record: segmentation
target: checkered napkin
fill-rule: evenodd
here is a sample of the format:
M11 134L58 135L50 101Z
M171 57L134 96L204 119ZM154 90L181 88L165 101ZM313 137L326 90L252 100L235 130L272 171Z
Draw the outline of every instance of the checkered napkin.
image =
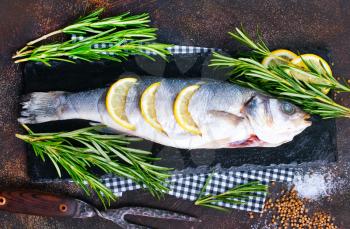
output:
M181 54L203 54L216 51L221 51L221 49L213 48L202 47L190 46L185 46L175 45L168 48L167 49L170 53L174 55ZM94 44L92 48L101 49L105 49L113 47L116 44L112 43L101 43L97 44ZM73 34L71 38L73 41L77 41L84 40L85 36L78 36ZM146 50L145 49L144 53L150 55L156 55L156 53ZM102 54L109 55L113 55L113 53L106 52L102 52Z
M226 191L238 185L244 184L253 181L259 181L263 184L267 184L269 181L290 182L293 180L294 172L294 168L282 168L278 169L267 169L243 171L232 171L214 172L212 177L204 193L206 195L210 194L215 195ZM183 174L179 173L172 176L167 180L168 184L167 186L170 190L167 194L180 198L192 201L195 201L198 197L201 190L206 180L211 173L199 173ZM139 189L143 188L129 179L107 175L101 178L102 183L112 190L114 194L121 196L123 192ZM255 192L246 203L239 205L229 203L219 202L217 204L218 206L256 212L262 212L267 194L260 192Z

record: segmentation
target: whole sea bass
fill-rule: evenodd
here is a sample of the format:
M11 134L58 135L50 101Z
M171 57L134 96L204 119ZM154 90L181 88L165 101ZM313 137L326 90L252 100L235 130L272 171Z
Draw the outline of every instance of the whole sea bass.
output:
M300 133L312 123L307 120L310 116L292 104L260 93L254 90L241 87L227 82L212 80L193 80L146 77L139 78L135 76L136 83L129 87L123 102L123 113L125 117L135 128L129 129L122 126L112 118L106 107L106 96L108 88L75 93L58 91L48 92L36 92L29 95L23 103L23 109L19 122L32 124L58 120L77 119L83 119L101 123L118 132L139 137L168 146L187 149L204 148L230 148L253 147L274 147L292 140L294 136ZM194 134L181 127L174 114L174 102L181 91L193 85L198 85L198 89L193 93L186 108L196 126L201 134ZM147 122L140 108L140 99L147 88L156 82L159 86L154 94L154 101L155 113L158 124L163 128L161 132Z

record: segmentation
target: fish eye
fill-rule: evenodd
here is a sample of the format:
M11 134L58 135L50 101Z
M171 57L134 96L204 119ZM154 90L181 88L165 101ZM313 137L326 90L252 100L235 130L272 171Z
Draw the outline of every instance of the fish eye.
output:
M293 104L289 103L282 103L281 108L282 112L288 115L292 115L296 112L296 108Z

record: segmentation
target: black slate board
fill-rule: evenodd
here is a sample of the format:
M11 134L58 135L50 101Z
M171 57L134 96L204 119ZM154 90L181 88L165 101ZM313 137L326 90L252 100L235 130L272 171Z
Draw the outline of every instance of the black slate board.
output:
M156 63L142 57L136 57L122 63L108 62L97 62L93 63L79 62L75 64L53 62L51 67L36 63L29 63L24 66L24 81L23 94L38 91L62 90L69 91L81 91L101 87L105 87L114 82L123 72L133 72L139 75L154 75L166 77L197 78L205 78L226 79L225 71L211 69L207 65L212 54L188 55L172 56L168 62L157 58ZM146 141L137 143L136 147L152 151L157 156L163 158L158 164L180 169L205 165L212 166L219 164L223 167L239 166L247 164L264 165L310 162L319 160L329 162L335 161L337 153L336 142L336 129L334 120L322 120L314 118L312 126L308 128L291 142L275 148L253 148L206 150L182 150L164 146ZM34 155L32 149L28 146L28 174L33 180L44 179L58 178L54 168L49 162L44 163ZM64 121L33 125L29 126L35 131L55 131L70 130L88 125L88 121L76 120ZM312 51L328 59L326 51L314 50ZM95 173L103 174L96 169ZM63 178L67 178L67 174L63 174Z

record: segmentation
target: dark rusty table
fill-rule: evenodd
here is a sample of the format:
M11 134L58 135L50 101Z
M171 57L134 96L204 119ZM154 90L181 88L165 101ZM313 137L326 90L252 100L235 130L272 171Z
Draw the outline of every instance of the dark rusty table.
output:
M345 0L291 1L274 0L262 1L253 0L237 1L222 0L202 1L188 1L184 0L172 1L149 1L125 0L121 1L83 0L1 0L0 5L0 145L0 188L15 187L37 188L55 193L66 194L92 202L97 201L87 197L75 187L64 183L44 184L31 184L26 172L26 151L23 143L13 135L21 130L16 120L19 110L18 102L22 86L22 77L20 67L12 62L11 55L28 41L68 24L79 15L83 15L97 7L106 7L107 15L130 11L134 13L149 12L154 26L159 27L159 36L161 41L178 44L217 47L234 50L237 46L226 33L242 23L249 32L253 32L258 24L264 38L272 49L280 47L328 47L333 58L335 75L350 79L350 2ZM137 191L125 194L114 206L135 205L144 205L169 209L190 213L200 217L203 221L201 225L186 224L141 218L129 218L137 222L141 222L159 228L248 228L255 221L248 218L245 212L235 211L224 213L193 206L190 202L168 197L159 202L146 193ZM116 228L115 224L96 218L83 220L39 217L0 212L1 228ZM350 228L350 193L348 192L322 202L326 208L335 216L337 224L342 228ZM337 121L338 165L339 170L349 169L344 164L350 160L349 144L350 126L349 120L341 119ZM350 106L348 95L336 97L338 101L345 105Z

